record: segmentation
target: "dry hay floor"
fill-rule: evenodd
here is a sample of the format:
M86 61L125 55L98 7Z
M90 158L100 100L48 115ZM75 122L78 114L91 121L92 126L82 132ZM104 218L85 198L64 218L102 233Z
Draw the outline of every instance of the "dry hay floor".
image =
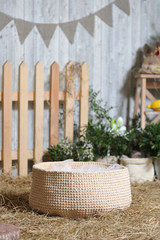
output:
M97 240L131 240L135 240L139 239L144 240L160 240L160 181L158 180L152 183L147 182L146 184L132 185L132 196L133 200L130 208L124 211L111 212L104 215L104 216L85 219L79 219L75 220L59 217L51 217L33 212L29 206L28 202L31 185L31 176L24 178L11 178L11 177L2 175L0 178L0 222L10 223L15 225L20 228L21 235L20 239L25 240L39 239L44 240L50 239L55 240Z

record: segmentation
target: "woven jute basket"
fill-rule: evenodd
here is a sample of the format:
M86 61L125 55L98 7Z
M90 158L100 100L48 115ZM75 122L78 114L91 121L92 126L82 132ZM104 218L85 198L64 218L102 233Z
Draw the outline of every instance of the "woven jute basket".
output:
M32 185L29 200L30 206L35 210L45 214L62 216L72 218L85 218L91 216L98 215L107 211L118 209L124 209L130 206L131 202L131 192L129 175L127 167L122 167L122 169L100 172L60 172L52 170L55 166L63 164L63 162L43 162L33 165ZM72 168L76 168L82 165L92 164L89 162L71 162ZM105 163L92 162L92 163L100 166L104 166L108 167L110 165Z

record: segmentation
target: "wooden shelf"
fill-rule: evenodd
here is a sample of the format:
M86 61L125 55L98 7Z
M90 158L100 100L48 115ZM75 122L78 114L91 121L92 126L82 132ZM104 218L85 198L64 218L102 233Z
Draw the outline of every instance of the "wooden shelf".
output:
M152 102L156 100L156 99L153 95L149 90L150 89L160 89L160 81L157 80L160 79L160 74L154 74L136 73L135 78L137 79L136 86L135 102L133 118L135 118L137 114L139 105L139 101L141 98L141 127L142 129L145 128L145 123L146 115L154 115L154 117L152 121L151 122L155 123L160 120L160 111L151 111L153 110L147 111L146 108L146 98L147 98ZM139 86L141 86L141 95L140 93L138 89L139 89ZM152 81L150 80L155 79Z
M145 111L145 114L148 115L156 115L160 114L160 111Z
M140 73L136 73L135 76L135 78L148 78L149 79L160 78L160 74L150 74Z

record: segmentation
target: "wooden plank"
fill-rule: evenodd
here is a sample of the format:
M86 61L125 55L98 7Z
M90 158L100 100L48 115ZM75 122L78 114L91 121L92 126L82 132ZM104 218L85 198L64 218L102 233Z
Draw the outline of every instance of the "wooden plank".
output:
M145 111L145 115L155 115L160 114L160 112L158 111Z
M49 144L51 145L55 145L58 143L59 127L59 66L55 61L51 66L51 70L50 87L50 123L49 130L50 128L49 135Z
M14 101L18 101L18 92L12 92L12 102ZM45 91L44 94L44 100L49 101L50 99L50 93L49 91ZM28 101L34 101L34 92L28 92ZM65 96L64 98L65 92L63 91L59 91L59 100L64 101L64 100ZM74 94L74 98L75 100L79 100L80 98L80 93L79 91L75 91ZM0 103L2 100L2 94L0 91Z
M146 91L146 78L144 78L142 79L142 83L141 98L141 128L144 129L145 127L145 105Z
M15 150L11 152L11 156L12 160L17 160L19 156L19 152L16 150ZM34 151L32 150L28 150L27 153L27 158L29 159L33 159L34 155ZM2 160L1 156L2 152L1 150L0 152L0 160ZM48 149L43 149L43 152L46 152L47 150Z
M35 71L35 93L34 114L35 118L34 125L34 163L42 162L41 161L43 153L43 121L44 103L44 68L41 62L39 62L36 64Z
M28 172L28 150L27 152L28 146L28 68L26 63L24 62L23 61L19 68L19 130L18 149L19 156L18 167L18 172L20 176L27 176Z
M6 173L10 173L11 175L12 163L11 153L12 149L12 67L10 63L8 62L6 62L3 66L3 90L2 109L2 164L3 172Z
M135 102L134 109L133 118L135 118L138 112L138 108L139 104L140 95L138 92L135 97Z
M19 93L17 92L12 92L12 102L14 101L18 101L18 99ZM49 101L50 99L50 93L49 91L45 91L44 94L44 99L45 101ZM28 101L34 101L34 92L28 92ZM63 91L59 91L59 100L64 101L64 100L65 96L64 98L65 92ZM78 91L74 91L74 98L75 100L79 100L80 98L80 92ZM0 91L0 103L2 100L2 94Z
M146 95L151 101L155 101L156 99L146 88Z
M150 122L153 123L157 123L160 119L160 113Z
M65 83L65 105L64 110L65 114L64 125L64 137L66 137L70 140L68 141L73 141L73 137L74 115L74 74L74 65L71 63L73 62L68 62L68 64L66 66Z
M146 87L146 88L151 89L155 89L160 88L160 82L152 81L154 82L148 81L147 80Z
M140 93L138 92L139 82L140 84L140 79L137 79L136 85L135 98L134 111L133 115L133 119L136 117L138 110L139 101L140 97Z
M89 88L89 72L88 65L85 63L84 62L81 66L80 81L80 102L79 119L79 136L83 134L84 136L85 132L84 131L86 126L88 125L88 106Z
M146 78L151 79L156 78L160 78L160 74L144 74L136 73L135 76L135 78L143 78L141 79Z

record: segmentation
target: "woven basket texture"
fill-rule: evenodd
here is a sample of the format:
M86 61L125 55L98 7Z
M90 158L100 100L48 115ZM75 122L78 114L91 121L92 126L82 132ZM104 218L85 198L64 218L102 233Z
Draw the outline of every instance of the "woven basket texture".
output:
M34 165L33 170L32 181L32 185L29 199L29 203L31 207L35 210L45 214L62 216L72 218L85 218L91 216L98 215L107 211L118 209L124 209L130 206L131 202L131 192L129 175L127 167L122 167L122 169L100 172L65 172L49 171L49 169L53 169L57 165L63 164L63 162L43 162ZM71 162L72 168L78 167L84 164L92 164L89 162ZM100 166L104 166L108 167L110 165L105 163L92 162L92 163Z

